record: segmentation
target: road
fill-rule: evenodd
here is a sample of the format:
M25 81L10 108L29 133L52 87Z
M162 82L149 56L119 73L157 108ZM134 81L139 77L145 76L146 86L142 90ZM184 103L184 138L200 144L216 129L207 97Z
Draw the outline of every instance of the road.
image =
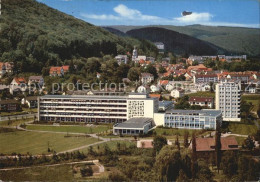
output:
M0 123L1 121L16 120L21 119L34 118L35 115L37 118L37 113L32 113L34 114L28 114L18 115L8 116L0 117Z

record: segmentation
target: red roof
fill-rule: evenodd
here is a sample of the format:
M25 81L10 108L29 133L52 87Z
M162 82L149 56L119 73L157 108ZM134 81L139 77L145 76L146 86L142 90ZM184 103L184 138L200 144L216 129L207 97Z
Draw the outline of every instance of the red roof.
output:
M215 138L196 138L196 151L214 151L215 149ZM226 150L238 150L238 143L235 138L236 137L221 137L221 150L225 151Z
M62 66L62 67L64 71L65 72L69 71L69 66L67 65L66 65Z
M189 101L192 102L212 102L213 100L213 98L211 97L189 97Z
M160 99L161 95L159 94L149 94L150 97L155 98L156 98Z
M51 74L55 73L60 74L61 72L61 68L63 67L51 67L49 73Z
M159 83L161 85L167 85L169 82L169 80L160 80Z
M208 74L206 75L195 75L196 78L202 78L205 77L203 78L210 77L217 77L217 74Z
M14 79L16 82L16 83L20 85L20 84L27 83L25 79L26 78L21 77L17 78L16 76Z

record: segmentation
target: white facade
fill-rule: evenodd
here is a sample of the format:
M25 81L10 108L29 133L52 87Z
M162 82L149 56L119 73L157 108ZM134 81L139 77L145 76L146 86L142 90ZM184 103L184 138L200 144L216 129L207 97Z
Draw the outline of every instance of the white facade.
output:
M157 126L162 125L160 126L168 127L184 129L216 129L216 126L218 122L221 126L222 120L222 115L220 110L177 110L171 109L173 110L166 111L166 113L155 113L154 116L154 121Z
M216 90L215 101L216 109L222 111L223 119L223 120L228 121L241 121L240 114L240 97L241 85L240 83L230 82L223 82L216 85Z
M127 55L117 55L115 58L120 66L121 63L123 63L127 64L128 59Z
M153 113L158 111L158 98L150 98L145 94L140 94L132 93L127 96L113 96L91 95L47 95L40 97L38 102L39 106L38 116L41 121L67 121L90 122L122 122L133 117L146 117L151 118L153 117Z
M150 82L154 81L154 75L150 73L141 73L141 81L143 84L152 83Z
M182 90L172 90L171 93L171 97L178 98L182 97L183 95L184 97L184 91Z
M138 93L147 93L147 91L146 87L145 87L142 85L138 87L137 90Z
M151 85L150 88L151 92L159 92L160 91L160 87L155 85Z

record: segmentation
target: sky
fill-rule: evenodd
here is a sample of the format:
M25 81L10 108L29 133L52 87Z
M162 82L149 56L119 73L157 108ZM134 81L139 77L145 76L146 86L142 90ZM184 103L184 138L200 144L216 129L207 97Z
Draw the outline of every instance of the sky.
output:
M249 27L260 28L260 0L38 0L38 1L58 10L95 25L103 26L110 25L175 25L180 26L198 24L204 25L219 26ZM193 13L191 15L183 16L180 14L184 11L189 11Z

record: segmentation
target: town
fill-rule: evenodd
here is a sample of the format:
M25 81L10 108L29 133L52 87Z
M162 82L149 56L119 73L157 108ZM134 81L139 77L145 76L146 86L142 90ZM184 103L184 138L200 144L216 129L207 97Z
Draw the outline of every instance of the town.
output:
M0 181L140 181L256 181L260 179L260 56L240 51L235 52L220 49L214 53L205 52L195 54L192 50L179 52L180 47L173 52L166 40L154 41L125 36L118 36L108 29L89 25L85 22L71 17L34 0L25 0L34 8L42 8L46 17L52 14L70 23L63 26L66 36L75 36L67 30L74 26L92 28L98 34L108 38L97 42L83 42L77 37L67 45L63 44L54 36L50 43L41 34L34 43L33 38L36 34L29 35L6 24L0 33L11 32L2 42L9 42L0 49ZM4 1L5 10L14 6L17 12L23 11L23 3L15 5L11 2ZM30 38L31 42L19 37L23 33ZM196 42L203 47L208 44ZM55 25L48 22L45 27ZM92 39L95 34L90 34ZM32 22L36 20L29 18Z

